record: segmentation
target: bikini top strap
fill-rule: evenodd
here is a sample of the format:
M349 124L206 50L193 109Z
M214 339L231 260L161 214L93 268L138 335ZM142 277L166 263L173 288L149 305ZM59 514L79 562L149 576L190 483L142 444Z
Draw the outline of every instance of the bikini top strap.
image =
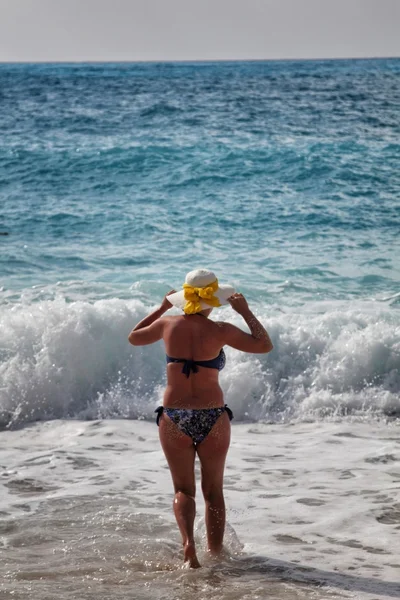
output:
M182 373L186 375L187 378L189 378L191 371L196 374L198 371L197 362L191 359L181 359L170 357L166 354L167 363L183 363Z
M182 373L186 375L188 379L192 370L194 374L198 372L198 370L197 363L193 360L189 359L185 359L183 364Z

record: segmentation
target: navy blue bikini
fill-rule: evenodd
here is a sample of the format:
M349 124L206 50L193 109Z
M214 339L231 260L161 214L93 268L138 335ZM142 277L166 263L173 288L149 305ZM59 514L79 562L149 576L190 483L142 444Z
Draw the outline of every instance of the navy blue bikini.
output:
M226 404L224 407L220 407L207 409L185 409L165 408L161 405L156 409L157 417L157 425L164 411L182 433L192 438L194 444L196 445L200 443L205 439L220 416L226 411L231 421L233 418L233 413Z
M183 363L182 373L186 375L187 378L189 378L190 372L197 373L198 371L198 366L216 369L220 371L223 369L226 363L226 359L225 354L222 348L219 355L213 359L208 360L204 361L195 361L191 359L174 358L166 355L167 364L170 363Z
M158 426L164 410L168 416L177 426L182 433L191 437L195 445L199 444L205 439L220 416L226 411L231 421L233 418L233 413L226 404L224 407L220 407L207 409L177 409L160 406L156 409L157 417L156 421ZM183 363L182 372L188 379L191 373L198 373L198 367L213 368L220 371L224 368L226 361L226 357L222 348L219 355L213 359L202 361L195 361L191 359L179 358L174 358L166 355L167 363Z

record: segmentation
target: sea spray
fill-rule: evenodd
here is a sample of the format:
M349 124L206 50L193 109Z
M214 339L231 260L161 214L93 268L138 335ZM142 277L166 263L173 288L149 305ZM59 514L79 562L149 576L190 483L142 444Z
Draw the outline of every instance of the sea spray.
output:
M84 301L68 303L60 297L56 300L4 307L1 314L1 364L0 413L3 426L37 420L82 417L92 419L101 417L150 418L156 405L161 401L166 369L162 342L150 346L131 347L127 339L130 329L153 307L138 300L100 300L92 304ZM324 304L324 312L302 312L287 308L285 314L265 306L257 306L257 314L269 331L274 344L274 351L267 355L250 355L226 348L227 364L220 378L226 401L234 411L236 420L288 421L348 414L398 416L398 395L400 391L400 327L391 308L370 303L369 307L356 302L345 311L332 305L330 309ZM220 316L245 329L245 325L235 313L229 314L226 309Z

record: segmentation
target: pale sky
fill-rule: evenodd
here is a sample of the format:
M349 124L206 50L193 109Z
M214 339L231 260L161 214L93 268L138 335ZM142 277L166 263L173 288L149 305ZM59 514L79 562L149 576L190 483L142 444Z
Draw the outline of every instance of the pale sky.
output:
M400 0L0 0L0 61L104 61L258 59L293 58L368 57L400 56Z

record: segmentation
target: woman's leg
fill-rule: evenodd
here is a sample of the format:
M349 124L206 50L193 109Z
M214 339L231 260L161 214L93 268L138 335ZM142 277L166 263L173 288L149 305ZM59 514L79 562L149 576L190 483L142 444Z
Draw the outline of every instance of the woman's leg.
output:
M175 493L173 505L174 512L182 537L184 549L184 561L189 563L190 567L195 568L200 567L196 554L194 539L194 522L196 509L195 502L195 477L194 472L195 450L192 439L181 432L164 413L159 422L159 433L161 444L171 472Z
M221 552L223 545L223 540L225 525L225 506L223 492L223 477L226 457L230 442L230 421L227 413L225 412L219 418L208 435L197 447L197 451L201 464L202 489L205 501L206 507L205 519L206 523L208 547L209 552L215 555Z

